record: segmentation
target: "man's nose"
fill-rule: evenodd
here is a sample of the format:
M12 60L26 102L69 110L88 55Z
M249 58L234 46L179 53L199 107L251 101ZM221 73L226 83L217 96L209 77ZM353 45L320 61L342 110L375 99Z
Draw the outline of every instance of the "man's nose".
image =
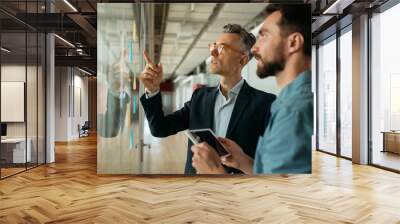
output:
M210 54L215 57L219 56L218 55L217 49L215 48L212 50L211 50Z
M253 55L258 52L258 48L254 45L251 49L251 52Z

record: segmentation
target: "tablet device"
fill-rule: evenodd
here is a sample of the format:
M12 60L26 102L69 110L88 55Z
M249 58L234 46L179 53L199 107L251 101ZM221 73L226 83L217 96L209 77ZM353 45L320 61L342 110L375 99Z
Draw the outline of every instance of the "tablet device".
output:
M212 147L216 150L219 156L225 156L230 154L223 146L218 140L216 136L212 130L210 129L197 129L195 130L188 130L187 129L186 134L193 144L198 144L202 142L206 142Z

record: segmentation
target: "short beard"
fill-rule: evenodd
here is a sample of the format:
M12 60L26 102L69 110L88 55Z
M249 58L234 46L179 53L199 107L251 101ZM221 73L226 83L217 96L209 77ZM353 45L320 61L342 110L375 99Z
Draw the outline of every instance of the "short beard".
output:
M270 50L275 53L276 57L274 59L276 60L273 60L265 62L263 61L261 56L259 54L259 60L261 60L261 67L257 67L257 71L256 72L258 77L262 79L267 77L276 76L276 74L284 69L286 62L283 53L284 50L283 43L281 43L275 48Z
M285 66L285 64L284 60L280 60L277 62L272 62L265 64L261 67L257 67L257 69L256 73L259 78L263 79L269 77L274 76L279 72L283 70Z

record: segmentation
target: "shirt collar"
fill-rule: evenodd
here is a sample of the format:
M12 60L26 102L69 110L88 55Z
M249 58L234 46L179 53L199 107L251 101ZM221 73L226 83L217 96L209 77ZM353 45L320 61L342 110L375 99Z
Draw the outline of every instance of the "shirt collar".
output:
M285 87L282 90L278 97L279 98L281 99L290 97L291 95L296 94L303 85L310 84L311 82L311 72L310 70L306 70L298 75L297 78Z
M238 95L244 83L244 79L243 78L228 92L228 96L232 94L230 93L236 94L234 95ZM220 90L221 86L219 83L218 88L219 94L223 95L222 94L221 89Z

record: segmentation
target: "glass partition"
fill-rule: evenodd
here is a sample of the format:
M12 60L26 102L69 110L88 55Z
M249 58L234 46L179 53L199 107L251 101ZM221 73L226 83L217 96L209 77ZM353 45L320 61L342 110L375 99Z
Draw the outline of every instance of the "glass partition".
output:
M3 32L1 36L2 55L1 60L1 104L0 108L1 112L2 136L1 143L2 178L26 170L26 162L31 162L31 152L26 140L26 89L27 67L26 63L27 59L27 49L26 47L27 37L25 32L15 32L5 33Z
M0 101L1 121L1 132L2 134L0 148L0 179L12 175L34 167L45 162L45 63L46 57L45 46L46 42L44 34L27 24L17 19L11 14L0 12L0 42L1 50L0 65L1 97ZM17 17L24 16L24 13L44 13L43 5L46 1L1 1L0 7L10 9L14 9Z
M141 71L143 62L140 56L142 51L139 48L139 41L146 39L138 36L143 26L140 22L142 13L141 4L118 4L109 3L105 4L98 4L97 36L98 40L97 67L97 100L98 114L97 118L98 132L98 173L140 173L141 162L141 158L139 142L139 84L137 80L137 75ZM142 41L141 46L146 45Z

